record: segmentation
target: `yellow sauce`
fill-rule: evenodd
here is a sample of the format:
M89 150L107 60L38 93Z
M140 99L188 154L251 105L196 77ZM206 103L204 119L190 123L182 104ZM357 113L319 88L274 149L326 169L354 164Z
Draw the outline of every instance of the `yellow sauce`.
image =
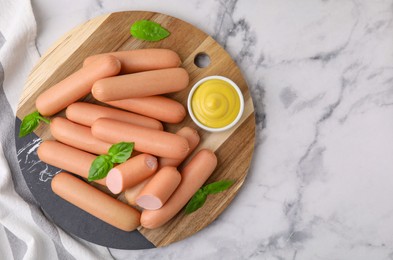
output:
M215 128L221 128L227 126L235 120L240 111L240 98L235 88L229 83L220 79L211 79L202 83L194 92L191 101L191 107L194 115L199 122L208 127Z

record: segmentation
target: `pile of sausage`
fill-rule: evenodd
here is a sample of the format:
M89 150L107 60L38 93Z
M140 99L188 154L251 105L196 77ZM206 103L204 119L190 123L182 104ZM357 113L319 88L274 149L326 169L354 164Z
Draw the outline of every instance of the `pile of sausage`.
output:
M50 131L56 141L49 140L42 143L36 152L42 161L84 178L88 177L90 167L98 154L106 154L111 145L120 142L134 142L137 153L125 162L116 166L109 171L107 177L96 182L107 187L114 195L124 192L128 204L119 201L69 173L61 172L54 177L51 185L54 193L87 212L124 231L131 231L140 226L152 229L162 226L179 212L213 172L217 164L217 159L214 153L207 149L200 150L179 173L177 167L198 145L200 139L197 131L189 127L183 127L176 134L164 131L162 123L180 123L186 115L186 110L179 102L159 95L184 90L189 84L189 74L180 66L181 60L175 52L165 49L141 49L96 55L86 58L82 68L40 94L36 101L36 107L42 116L51 116L66 108L66 118L60 117L53 118L50 125ZM77 101L91 93L95 99L111 106L104 106ZM142 213L133 205L143 209Z

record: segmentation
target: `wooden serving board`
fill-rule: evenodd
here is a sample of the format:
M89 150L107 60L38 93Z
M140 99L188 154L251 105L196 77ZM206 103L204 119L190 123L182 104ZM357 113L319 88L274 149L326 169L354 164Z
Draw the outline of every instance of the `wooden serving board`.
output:
M168 223L160 228L152 230L141 228L137 231L156 247L164 246L187 237L202 229L213 221L229 204L244 182L252 157L254 146L255 127L254 108L246 82L237 66L225 50L210 36L193 26L179 19L158 13L139 11L130 11L109 14L95 18L77 27L56 42L42 57L32 71L28 79L17 110L17 127L24 116L36 110L35 103L37 96L45 90L80 68L85 58L94 54L125 50L145 48L167 48L176 51L183 61L182 65L188 72L190 76L190 83L187 89L168 96L180 102L186 107L187 96L192 85L205 76L220 75L232 79L241 89L244 95L245 105L244 115L236 126L226 132L216 133L209 133L197 127L188 116L180 124L164 126L167 131L174 132L184 126L189 126L197 129L201 137L201 142L197 149L208 148L214 150L218 158L218 167L206 183L226 179L235 180L235 184L228 190L219 194L209 196L204 206L194 213L187 215L182 211ZM124 237L135 232L125 232L114 229L107 230L105 224L56 198L50 190L50 178L60 170L46 165L42 162L35 162L34 167L26 167L20 158L22 171L29 186L43 209L55 223L62 227L67 231L92 242L111 247L134 249L151 247L132 243L132 237L130 244L116 244L116 237ZM161 24L171 32L170 37L158 42L147 42L132 38L129 32L130 26L136 21L141 19L151 20ZM34 134L25 137L24 141L16 137L18 156L29 146L36 149L41 140L52 139L48 125L42 123ZM209 56L211 61L210 65L204 68L200 68L194 64L195 56L200 53L204 53ZM97 103L92 97L88 96L83 100ZM45 165L38 170L34 174L34 168L40 164ZM67 219L68 211L73 211L72 216ZM98 223L102 228L89 227ZM109 239L97 238L98 236L107 236ZM63 111L55 116L65 116ZM113 234L100 234L105 231ZM40 176L36 181L33 176ZM61 212L62 216L57 216Z

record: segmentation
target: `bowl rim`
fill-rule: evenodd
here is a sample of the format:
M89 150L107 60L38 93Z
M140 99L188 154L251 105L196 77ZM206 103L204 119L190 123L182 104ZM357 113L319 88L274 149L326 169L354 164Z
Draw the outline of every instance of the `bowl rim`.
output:
M188 113L195 124L199 127L207 131L212 132L220 132L225 131L231 128L239 122L243 114L244 110L244 98L242 93L240 89L237 84L230 79L226 77L217 75L213 75L213 76L204 77L194 84L190 91L188 95L187 104ZM223 127L217 128L209 127L201 123L195 116L192 110L191 101L194 93L199 86L203 83L207 81L214 79L219 79L225 81L231 85L236 91L238 95L240 102L240 108L237 117L229 124Z

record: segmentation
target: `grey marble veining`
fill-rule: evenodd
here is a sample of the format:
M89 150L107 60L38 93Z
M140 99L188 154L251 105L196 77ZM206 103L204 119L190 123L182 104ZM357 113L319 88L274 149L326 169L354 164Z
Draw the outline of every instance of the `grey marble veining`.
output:
M341 1L337 0L319 1L262 0L178 1L89 1L55 1L38 0L33 3L37 15L38 31L37 46L42 54L63 33L85 20L104 13L126 10L148 10L166 13L192 23L211 35L224 46L236 61L248 81L255 107L258 133L253 163L243 188L228 209L212 224L190 238L160 249L133 251L112 250L112 254L119 259L364 259L393 259L393 205L391 201L393 194L393 119L393 1Z

